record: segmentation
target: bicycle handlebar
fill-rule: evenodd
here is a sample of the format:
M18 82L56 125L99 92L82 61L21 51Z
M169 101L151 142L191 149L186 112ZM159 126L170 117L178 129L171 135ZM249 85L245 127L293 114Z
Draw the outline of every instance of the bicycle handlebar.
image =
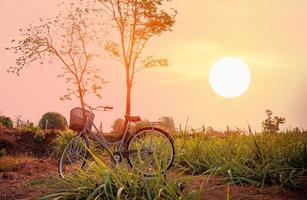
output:
M102 106L92 107L84 103L85 107L86 106L91 110L104 111L113 110L114 108L110 106ZM101 109L103 110L100 110Z
M107 110L113 110L114 108L115 107L108 106L104 106L104 110L106 111Z

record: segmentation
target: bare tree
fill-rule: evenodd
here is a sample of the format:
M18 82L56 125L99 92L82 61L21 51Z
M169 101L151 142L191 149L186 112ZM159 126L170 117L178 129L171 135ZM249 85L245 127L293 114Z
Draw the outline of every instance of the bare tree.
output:
M176 10L170 9L173 14L169 14L163 7L163 5L167 0L97 0L109 14L114 26L119 34L119 42L109 41L105 46L105 50L109 51L111 56L122 63L125 67L126 93L126 115L130 115L131 111L131 92L134 81L135 73L145 68L160 66L165 67L169 64L167 59L158 59L151 55L144 58L141 54L148 41L155 36L160 36L163 32L172 31L175 22Z
M89 3L76 5L72 2L67 10L63 10L56 16L54 20L48 19L40 19L40 25L30 25L25 29L20 29L22 39L16 40L12 40L12 46L6 49L14 51L17 54L16 67L10 67L8 71L19 75L21 70L27 65L36 61L43 63L48 58L49 62L58 61L62 64L63 73L58 77L64 77L68 85L67 93L60 98L62 100L70 100L73 95L77 96L80 100L81 107L84 108L84 98L86 94L91 93L101 98L100 94L104 81L101 77L99 68L96 66L98 55L95 55L95 45L99 43L100 39L97 35L101 36L100 24L94 24L90 16ZM63 3L62 7L66 7Z

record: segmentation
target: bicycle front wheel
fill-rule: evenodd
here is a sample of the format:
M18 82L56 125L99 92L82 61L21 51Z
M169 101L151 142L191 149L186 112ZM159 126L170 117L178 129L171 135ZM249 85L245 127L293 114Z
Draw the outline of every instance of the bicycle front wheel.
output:
M86 147L89 147L88 143L85 137L83 137L79 135L77 135L70 140L65 147L61 155L58 165L58 170L60 177L65 178L68 174L72 174L77 172L85 166L86 160L88 156L88 151L87 153Z
M153 176L160 174L163 174L166 170L170 168L174 159L175 153L174 147L173 140L170 135L166 132L160 129L151 127L147 127L137 131L129 142L127 147L128 155L128 162L132 168L148 177Z

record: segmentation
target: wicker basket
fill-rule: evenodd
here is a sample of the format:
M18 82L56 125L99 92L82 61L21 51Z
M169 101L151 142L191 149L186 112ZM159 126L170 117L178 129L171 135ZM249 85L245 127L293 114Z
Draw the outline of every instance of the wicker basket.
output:
M90 115L91 121L93 122L94 118L94 114L92 112L91 116L89 111L78 107L75 108L73 108L70 113L70 123L69 128L75 131L79 132L83 130L86 122L86 120L89 115ZM89 124L88 128L91 129L92 125L92 123L90 124Z

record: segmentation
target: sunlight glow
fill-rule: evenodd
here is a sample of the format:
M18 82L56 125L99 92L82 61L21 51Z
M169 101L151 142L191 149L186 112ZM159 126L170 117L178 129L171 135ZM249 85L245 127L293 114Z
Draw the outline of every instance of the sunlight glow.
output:
M231 57L225 57L218 60L211 68L209 74L209 82L213 90L219 95L226 98L232 98L240 96L248 89L250 83L251 77L250 71L247 65L239 59Z

